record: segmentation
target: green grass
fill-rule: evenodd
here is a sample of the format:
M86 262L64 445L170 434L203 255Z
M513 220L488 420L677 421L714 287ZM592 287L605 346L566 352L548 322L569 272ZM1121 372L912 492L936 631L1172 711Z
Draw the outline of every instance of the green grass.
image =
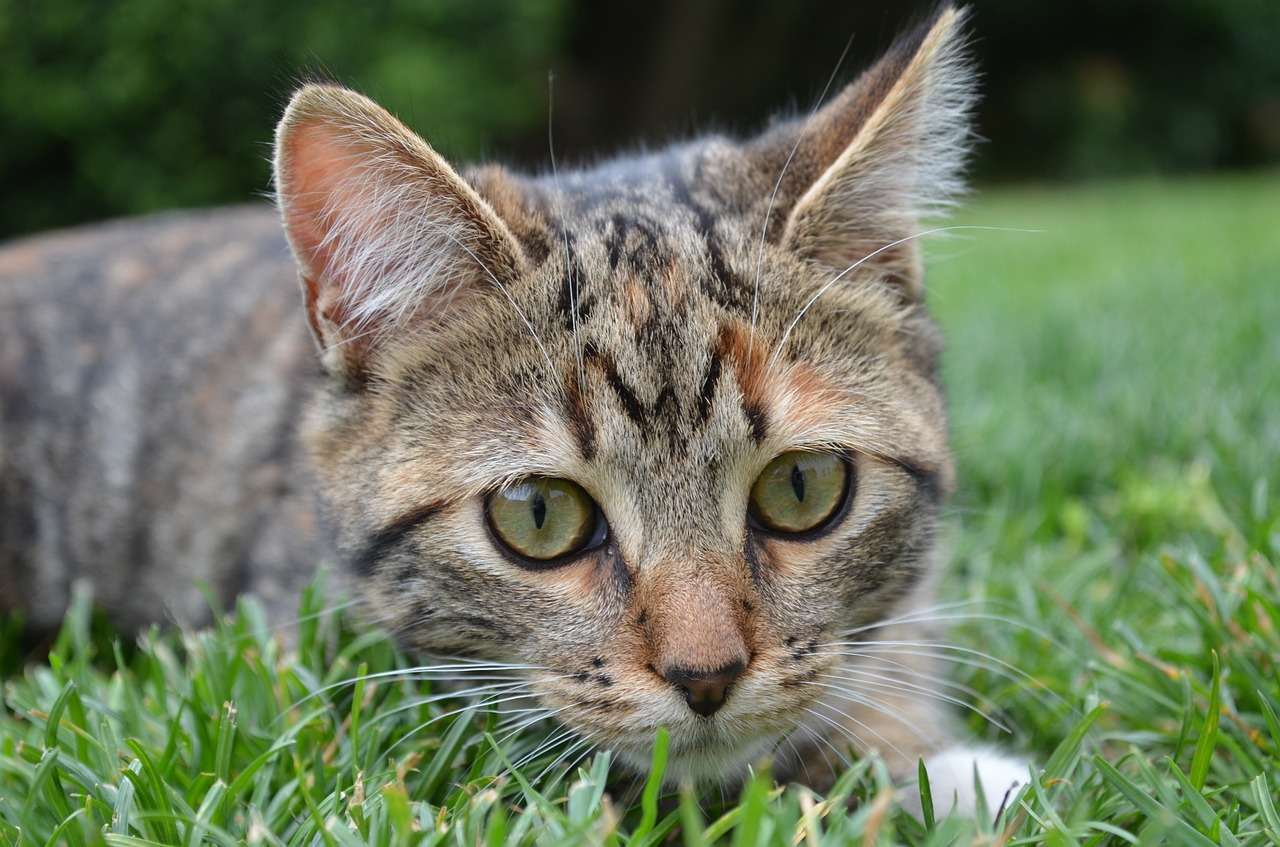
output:
M963 489L954 500L947 598L978 602L985 613L960 622L954 638L1026 673L1002 673L994 660L957 668L957 677L998 705L1010 737L975 716L973 732L1035 755L1044 770L995 825L950 818L927 830L896 808L897 794L873 761L859 764L827 799L759 777L725 805L689 794L663 799L657 790L605 793L606 755L550 774L541 759L503 777L534 740L501 738L491 718L433 697L429 682L379 680L404 661L392 648L306 601L297 657L283 653L251 604L209 632L148 633L126 651L96 633L85 610L74 610L48 661L5 680L0 725L0 845L181 843L350 844L779 844L1280 844L1280 276L1280 174L1185 182L990 192L957 222L1039 231L966 231L932 246L931 300L951 339L947 367Z

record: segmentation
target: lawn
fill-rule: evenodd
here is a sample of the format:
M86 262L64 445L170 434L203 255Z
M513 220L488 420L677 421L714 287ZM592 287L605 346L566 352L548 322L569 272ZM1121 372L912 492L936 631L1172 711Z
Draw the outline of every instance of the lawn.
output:
M898 796L873 761L858 764L826 799L758 777L737 797L606 791L607 754L557 770L546 756L520 761L542 736L536 728L514 738L491 717L432 691L430 681L379 677L405 662L374 635L362 634L307 597L297 655L283 652L251 604L210 632L146 633L136 645L104 638L84 610L73 611L48 661L5 678L0 716L0 844L264 843L269 844L779 844L1280 844L1280 259L1280 173L1186 181L987 191L954 223L973 226L931 243L930 301L949 335L947 370L961 480L948 525L946 598L955 604L955 679L974 690L973 733L1032 755L1042 769L995 823L948 819L926 829L897 808Z

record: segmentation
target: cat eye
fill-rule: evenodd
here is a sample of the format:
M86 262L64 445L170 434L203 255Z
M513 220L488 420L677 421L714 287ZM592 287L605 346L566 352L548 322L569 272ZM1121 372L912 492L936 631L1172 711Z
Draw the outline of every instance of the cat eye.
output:
M840 454L805 451L791 451L780 455L770 462L752 485L748 506L749 516L761 528L779 533L794 534L818 529L833 519L845 503L850 489L851 471L848 460Z
M533 477L515 483L491 494L487 503L487 520L494 536L507 550L518 558L538 563L552 563L604 543L607 527L596 503L580 486L568 480L555 478Z

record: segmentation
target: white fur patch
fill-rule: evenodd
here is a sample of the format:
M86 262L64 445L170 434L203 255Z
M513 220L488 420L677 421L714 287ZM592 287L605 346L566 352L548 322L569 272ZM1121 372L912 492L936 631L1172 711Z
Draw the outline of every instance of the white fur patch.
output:
M1029 780L1029 764L990 748L958 746L948 749L925 759L935 816L943 817L955 810L967 816L990 821ZM904 789L903 806L919 819L923 818L919 792L914 782ZM981 799L975 785L975 779L981 782ZM979 802L984 797L985 805Z

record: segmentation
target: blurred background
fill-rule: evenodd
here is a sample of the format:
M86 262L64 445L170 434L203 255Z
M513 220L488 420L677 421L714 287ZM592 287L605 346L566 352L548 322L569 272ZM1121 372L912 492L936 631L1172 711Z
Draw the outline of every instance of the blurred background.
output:
M644 144L654 146L704 130L751 133L775 113L809 109L831 76L846 83L932 2L848 0L656 0L627 4L569 0L37 0L0 0L0 237L162 208L244 202L269 191L270 140L275 121L296 81L311 74L346 82L381 101L452 159L494 158L532 171L547 168L549 114L561 165ZM1280 163L1280 0L1076 0L1070 4L974 0L972 32L985 83L977 126L984 139L973 171L978 182L1064 181L1261 167Z

